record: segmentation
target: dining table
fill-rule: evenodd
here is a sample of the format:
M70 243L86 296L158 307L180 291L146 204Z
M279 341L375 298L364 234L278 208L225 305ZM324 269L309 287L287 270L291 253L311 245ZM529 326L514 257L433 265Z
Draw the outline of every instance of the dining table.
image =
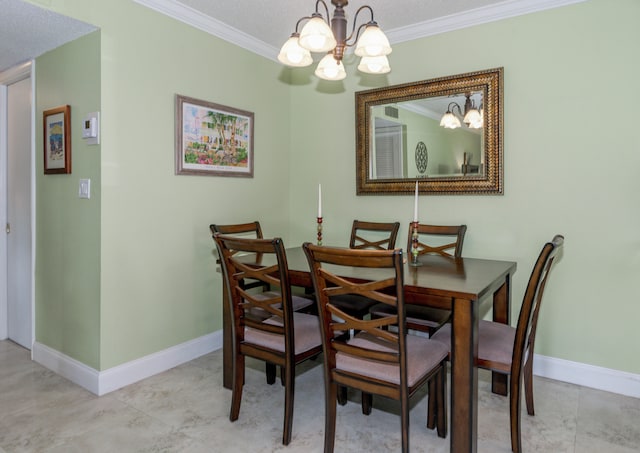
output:
M419 304L452 310L452 340L450 359L451 369L450 402L450 452L477 452L478 374L476 364L478 349L478 328L481 304L492 302L492 321L509 324L511 313L511 279L517 268L517 262L466 257L454 258L437 255L421 255L417 266L405 261L404 272L405 303ZM294 247L286 249L290 284L298 287L313 288L309 266L302 247ZM231 321L226 286L223 293L223 386L230 389L232 384L232 352ZM492 373L492 392L502 395L508 395L508 375ZM366 269L341 268L341 277L367 280ZM275 264L275 256L260 256L260 265ZM257 261L255 255L247 255L241 259L248 263Z

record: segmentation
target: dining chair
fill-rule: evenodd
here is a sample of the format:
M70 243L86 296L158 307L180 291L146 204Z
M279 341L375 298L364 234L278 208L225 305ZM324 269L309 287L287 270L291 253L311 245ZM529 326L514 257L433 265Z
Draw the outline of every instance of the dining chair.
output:
M263 239L263 233L259 221L237 224L228 224L224 225L218 224L211 224L209 227L213 237L216 233L224 235L229 235L244 238L248 238ZM239 281L240 286L245 290L255 288L261 288L264 293L261 297L272 297L276 294L271 293L269 284L259 280L246 278ZM292 295L293 311L309 311L314 305L314 299L310 296L306 296ZM269 384L275 383L276 377L276 368L274 364L267 362L265 366L266 379ZM281 381L284 386L283 374L281 370Z
M325 397L325 424L324 453L334 452L336 428L337 396L339 387L352 387L368 395L375 394L398 400L400 404L402 451L409 452L409 399L422 385L429 384L429 406L434 412L428 416L435 420L439 437L446 437L447 427L445 393L447 347L442 344L426 338L407 334L404 313L403 268L402 250L362 250L316 246L306 242L303 247L309 263L318 304L323 346ZM346 313L333 303L334 295L357 294L397 308L397 315L371 320L363 320ZM340 267L349 269L358 268L364 278L357 281L340 277ZM354 329L359 332L353 337L344 336L336 337L334 332L341 332ZM382 327L395 325L398 331L392 332Z
M229 224L225 225L215 224L211 224L209 228L212 234L218 233L224 235L231 235L241 237L249 237L261 239L263 238L262 230L259 221L250 222L241 224ZM250 282L242 281L241 284L244 290L257 287L261 287L267 291L270 289L268 285L263 282L254 280Z
M514 453L522 453L521 436L521 419L520 415L521 385L523 380L528 415L534 416L533 381L533 371L534 349L539 312L546 283L555 257L562 248L564 240L563 235L558 235L544 245L534 266L525 292L516 327L496 322L483 320L479 321L477 366L486 369L511 376L509 392L511 448ZM450 347L451 343L451 327L449 323L435 333L432 339Z
M397 236L400 224L399 222L374 222L354 220L352 226L349 248L354 249L367 249L390 250L394 249Z
M220 235L216 233L214 237L221 259L232 316L233 346L233 378L230 417L231 422L238 420L243 390L245 370L245 357L252 357L279 366L284 375L285 399L282 443L286 446L290 443L292 432L296 365L321 353L322 345L318 316L293 311L285 248L281 239L251 239ZM267 293L254 293L243 288L240 283L246 277L266 283L279 290ZM236 252L255 254L263 259L269 255L274 255L276 264L261 264L261 258L251 263L244 262ZM268 317L256 315L256 311L266 313Z
M418 255L435 254L454 259L461 257L465 234L467 229L466 225L458 225L452 226L419 224L417 229L418 235ZM430 336L451 319L451 310L424 305L413 304L407 301L406 307L407 325L409 329L425 332ZM372 317L388 316L394 312L394 308L381 304L377 304L369 308ZM413 229L411 224L408 233L407 256L412 252L412 237Z
M374 222L354 220L352 226L349 247L351 249L392 250L395 248L395 244L400 225L399 222ZM346 295L336 296L332 302L343 311L351 315L361 319L368 316L370 309L376 302L368 298L357 295Z

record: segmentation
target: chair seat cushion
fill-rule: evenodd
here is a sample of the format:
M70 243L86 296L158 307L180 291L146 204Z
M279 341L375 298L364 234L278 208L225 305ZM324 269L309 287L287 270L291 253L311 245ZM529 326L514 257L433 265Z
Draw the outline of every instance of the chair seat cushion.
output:
M321 337L319 321L319 317L308 314L293 312L295 355L299 354L321 345ZM262 346L276 351L285 352L284 336L247 327L245 330L245 342ZM284 321L279 317L274 316L264 321L267 324L282 326Z
M431 329L437 328L446 323L451 318L451 312L447 310L414 304L405 304L405 311L407 323L422 326ZM370 307L370 312L373 317L383 317L397 314L395 308L386 304L380 303Z
M369 311L372 306L377 304L378 302L369 298L355 294L344 294L342 295L334 296L330 298L330 303L349 315L362 319L369 314Z
M516 329L506 324L484 320L479 320L478 360L496 363L503 364L505 368L510 368L512 360L513 348L515 337ZM440 342L450 348L451 340L451 324L446 324L431 337L432 340Z
M294 295L292 295L292 306L294 311L299 311L312 305L315 301L313 298ZM254 295L255 299L259 300L263 300L275 297L279 297L280 293L276 291L265 291L267 292L259 293ZM277 307L280 308L280 306Z
M441 343L413 335L406 336L407 353L408 385L413 386L423 377L440 364L448 356L448 348ZM378 361L365 359L344 353L339 351L336 355L336 369L381 380L396 384L400 383L399 365L385 363ZM395 350L389 347L389 343L365 332L360 332L355 337L348 341L348 344L375 350L392 352Z

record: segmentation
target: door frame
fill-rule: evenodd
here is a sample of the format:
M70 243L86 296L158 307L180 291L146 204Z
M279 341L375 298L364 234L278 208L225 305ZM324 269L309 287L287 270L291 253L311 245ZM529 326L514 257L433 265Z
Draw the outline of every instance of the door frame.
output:
M31 123L30 127L31 141L31 164L30 175L31 195L30 199L31 221L30 225L32 246L31 251L31 270L30 274L31 294L31 346L35 340L35 208L35 143L36 139L35 130L35 60L30 60L0 73L0 137L6 138L0 141L0 191L6 194L8 189L7 170L7 160L8 152L6 139L8 131L8 85L30 77L31 83ZM5 288L0 293L0 340L8 339L7 260L7 237L6 232L0 232L0 288ZM6 228L7 220L7 202L6 197L0 197L0 228Z

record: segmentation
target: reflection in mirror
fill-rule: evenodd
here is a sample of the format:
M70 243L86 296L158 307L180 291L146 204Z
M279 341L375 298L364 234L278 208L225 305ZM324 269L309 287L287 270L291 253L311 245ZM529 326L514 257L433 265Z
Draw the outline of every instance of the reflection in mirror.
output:
M502 68L365 91L356 93L357 136L356 141L358 194L381 193L411 193L417 179L422 192L446 193L502 193Z
M474 91L463 94L420 99L375 106L371 109L373 135L369 173L370 179L421 178L449 176L482 175L483 165L482 91ZM477 115L474 122L473 114Z

